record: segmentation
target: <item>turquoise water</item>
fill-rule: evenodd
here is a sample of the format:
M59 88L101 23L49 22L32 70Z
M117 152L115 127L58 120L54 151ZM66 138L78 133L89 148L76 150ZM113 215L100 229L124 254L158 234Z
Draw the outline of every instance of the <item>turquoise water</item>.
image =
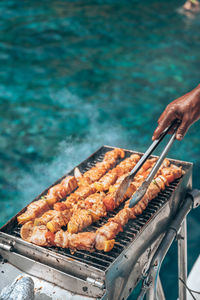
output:
M1 18L0 23L0 132L0 225L4 224L9 218L15 214L45 188L103 144L119 146L140 151L144 151L151 141L151 136L156 125L156 120L168 102L190 90L199 83L200 57L200 15L195 16L191 15L187 16L178 12L184 1L136 1L101 0L63 1L25 1L0 1ZM200 148L199 143L199 135L200 123L196 123L191 128L184 140L176 143L170 153L173 158L194 162L194 186L199 187ZM174 244L164 262L161 274L168 299L177 299L176 251L176 244ZM189 270L199 254L200 233L199 228L199 211L192 212L188 218L188 242Z

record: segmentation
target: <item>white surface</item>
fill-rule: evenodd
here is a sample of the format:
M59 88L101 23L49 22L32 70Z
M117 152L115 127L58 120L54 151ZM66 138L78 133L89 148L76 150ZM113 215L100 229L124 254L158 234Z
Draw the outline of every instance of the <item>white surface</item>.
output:
M76 295L57 286L43 280L37 278L33 276L30 276L8 263L4 263L0 262L0 290L6 286L11 284L15 279L17 276L22 275L26 275L32 278L34 282L35 290L35 300L92 300L96 298L93 298L87 297L80 295Z
M200 254L199 256L192 268L192 269L188 277L187 282L187 286L191 289L200 292ZM187 290L187 300L194 300L189 292ZM200 300L200 294L193 293L194 296L196 300Z

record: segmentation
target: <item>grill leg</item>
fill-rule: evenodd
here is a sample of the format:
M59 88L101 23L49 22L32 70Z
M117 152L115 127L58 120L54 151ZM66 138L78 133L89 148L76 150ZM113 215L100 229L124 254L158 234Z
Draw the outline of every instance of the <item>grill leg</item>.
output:
M179 234L178 243L178 277L181 278L186 284L187 278L187 222L186 217L185 217L181 225ZM179 300L186 300L186 288L184 284L179 280L178 279L179 293Z
M157 299L164 300L165 300L165 297L164 292L160 278L160 276L158 276L157 283Z
M147 291L146 296L146 300L154 300L154 295L155 297L154 292L154 285L150 287Z
M152 285L148 290L146 296L146 300L157 300L155 299L161 300L165 300L165 297L164 292L162 286L161 279L160 281L160 277L158 274L157 281L157 289L155 292L155 281Z
M186 245L187 241L186 226L186 216L190 211L193 207L194 202L195 204L195 199L192 195L188 195L182 205L172 222L168 229L168 230L158 248L151 261L149 268L146 273L147 273L147 278L143 282L143 284L140 295L138 296L138 300L144 300L144 295L148 292L146 300L155 300L156 298L155 290L156 282L156 278L158 278L161 265L164 258L175 237L177 232L180 228L180 234L177 236L178 240L178 266L179 276L185 283L187 278L187 249ZM184 286L179 284L179 300L186 300L186 290ZM181 238L179 241L179 236Z

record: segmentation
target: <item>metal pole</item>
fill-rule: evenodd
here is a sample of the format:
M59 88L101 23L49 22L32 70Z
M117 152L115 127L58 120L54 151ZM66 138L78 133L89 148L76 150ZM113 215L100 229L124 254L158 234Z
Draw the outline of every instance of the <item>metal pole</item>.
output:
M155 282L152 282L152 284L149 288L146 293L146 300L155 300L156 299L155 290Z
M151 261L149 268L147 272L147 278L144 280L142 289L140 295L138 296L138 300L140 300L144 299L144 295L148 290L147 299L150 300L157 300L156 297L157 284L158 284L157 280L162 263L162 262L170 247L182 223L186 216L192 208L195 201L193 203L193 197L189 195L189 196L185 198L185 200L179 209L177 214L169 227L167 232L159 246ZM181 266L182 257L181 255L180 260L180 264ZM178 300L186 300L186 298L181 298ZM182 249L181 253L182 251L185 253ZM185 234L185 232L182 233ZM181 277L182 279L182 274ZM184 276L183 279L184 281Z
M181 225L180 230L178 237L178 278L181 278L186 284L187 280L187 222L186 217L185 217ZM186 300L187 298L186 294L187 296L186 286L179 280L178 279L179 293L179 300Z
M155 291L155 280L147 291L146 296L146 300L154 300L156 299L161 300L165 300L165 297L162 285L160 278L160 277L158 274L157 281L157 288Z
M165 297L164 292L160 278L160 276L158 276L157 281L157 299L161 300L165 300Z
M158 248L151 261L149 268L146 273L147 275L146 279L143 280L142 288L137 300L143 300L145 296L147 300L155 300L156 295L155 291L159 283L159 273L162 262L178 231L181 227L181 236L184 238L180 240L180 249L178 253L179 257L178 259L179 269L179 277L186 282L187 278L187 240L186 221L186 217L190 210L199 206L200 204L200 190L194 189L186 196L185 200L182 205L179 209L177 214L168 229L168 230ZM179 282L179 300L186 300L186 289L184 290L182 284L181 286ZM180 235L177 237L179 242Z

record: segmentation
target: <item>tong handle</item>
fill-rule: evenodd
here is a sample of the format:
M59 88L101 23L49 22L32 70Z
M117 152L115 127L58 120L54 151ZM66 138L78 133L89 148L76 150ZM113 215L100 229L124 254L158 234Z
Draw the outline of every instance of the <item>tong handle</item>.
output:
M152 153L160 143L169 131L177 124L179 125L177 118L176 120L172 122L170 126L165 129L159 138L154 141L143 155L139 161L136 165L132 170L129 175L130 179L133 179L136 174L138 171L140 169L147 159Z
M152 169L150 173L145 181L149 184L150 184L158 170L167 154L169 151L172 145L176 138L176 129L175 131L172 135L169 141L164 149L156 163Z
M173 143L176 138L176 132L180 123L180 121L175 120L171 125L166 131L167 133L172 127L173 129L175 125L175 130L169 141L165 147L156 163L152 169L146 180L143 183L136 192L131 199L129 203L129 207L133 207L135 205L142 199L146 192L150 184L158 170L163 161L170 149Z

